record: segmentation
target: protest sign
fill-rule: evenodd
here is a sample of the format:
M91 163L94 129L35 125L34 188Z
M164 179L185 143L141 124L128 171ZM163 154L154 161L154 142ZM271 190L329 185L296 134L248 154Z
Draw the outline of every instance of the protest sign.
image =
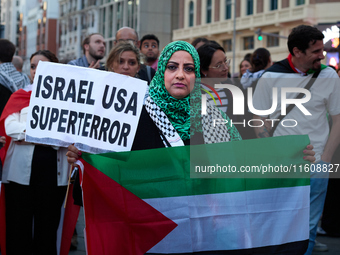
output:
M133 142L139 119L147 86L146 82L135 78L110 72L106 72L93 69L47 62L39 62L35 77L28 113L26 132L26 141L65 147L73 143L81 150L93 153L101 153L109 151L130 151Z

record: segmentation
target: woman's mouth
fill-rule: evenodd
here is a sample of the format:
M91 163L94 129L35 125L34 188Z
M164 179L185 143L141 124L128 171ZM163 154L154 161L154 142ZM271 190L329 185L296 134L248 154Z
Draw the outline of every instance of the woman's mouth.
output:
M173 86L180 87L186 87L186 85L182 83L176 83L174 84L173 85Z

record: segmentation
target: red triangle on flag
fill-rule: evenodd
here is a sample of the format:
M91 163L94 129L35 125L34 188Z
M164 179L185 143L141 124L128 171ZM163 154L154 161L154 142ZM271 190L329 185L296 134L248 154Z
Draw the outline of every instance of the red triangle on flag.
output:
M113 254L136 255L140 255L144 254L159 242L178 225L160 212L107 176L86 162L82 160L84 167L84 174L82 180L83 198L85 218L86 243L88 255L109 255Z

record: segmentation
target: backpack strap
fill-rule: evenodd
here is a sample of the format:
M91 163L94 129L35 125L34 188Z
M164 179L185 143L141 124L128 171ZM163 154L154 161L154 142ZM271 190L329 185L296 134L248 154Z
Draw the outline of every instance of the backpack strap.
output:
M281 115L278 117L279 121L275 122L275 123L272 129L270 130L269 135L272 137L277 127L284 117L288 115L291 110L295 107L295 104L290 104L286 109L286 115ZM321 70L317 70L319 71L314 72L312 77L304 88L308 90L310 90L311 87L315 81L319 74ZM304 93L300 93L295 99L299 99L303 97L305 95Z

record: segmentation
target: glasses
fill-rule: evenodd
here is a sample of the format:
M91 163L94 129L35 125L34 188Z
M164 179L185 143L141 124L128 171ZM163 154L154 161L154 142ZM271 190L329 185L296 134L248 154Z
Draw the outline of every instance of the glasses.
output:
M227 59L227 60L224 61L226 62L221 62L223 63L217 65L213 67L209 67L209 68L220 69L225 66L228 68L230 65L231 59Z

